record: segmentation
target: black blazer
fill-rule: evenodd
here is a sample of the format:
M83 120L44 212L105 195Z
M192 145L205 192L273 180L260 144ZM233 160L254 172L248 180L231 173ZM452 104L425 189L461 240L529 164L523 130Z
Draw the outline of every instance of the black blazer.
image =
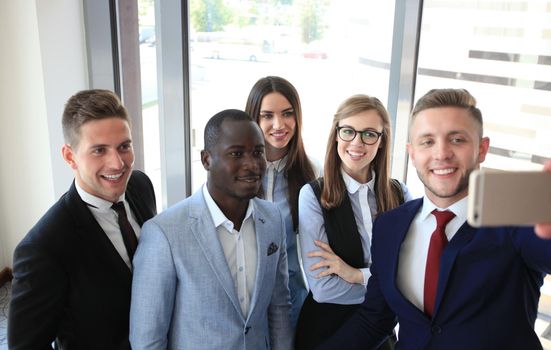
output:
M48 211L29 232L19 244L14 252L12 294L9 307L8 326L8 344L10 349L52 349L52 342L56 341L58 349L131 349L128 339L131 284L131 272L80 197L74 184ZM127 186L126 198L140 226L156 214L155 197L153 187L148 177L142 172L134 171Z

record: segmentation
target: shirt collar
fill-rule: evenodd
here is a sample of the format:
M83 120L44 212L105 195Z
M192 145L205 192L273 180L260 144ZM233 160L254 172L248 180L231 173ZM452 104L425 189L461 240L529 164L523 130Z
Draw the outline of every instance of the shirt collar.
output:
M421 219L423 220L427 219L434 209L438 209L439 211L443 211L448 210L454 213L456 218L462 222L466 221L468 200L467 196L456 202L446 208L441 208L436 206L425 194L423 198L423 204L422 209L420 213Z
M224 214L220 209L210 194L207 187L206 182L203 186L203 195L205 199L210 214L216 228L222 225L231 233L233 232L234 225ZM254 214L254 203L252 199L250 199L245 216L244 221L246 220Z
M78 183L75 179L75 186L78 193L82 200L87 204L91 206L100 210L110 210L113 203L93 195L85 191ZM117 202L125 201L125 192L119 198Z
M374 192L374 188L375 178L376 176L374 171L371 171L371 180L365 184L360 183L354 179L349 175L341 168L341 174L348 192L351 194L353 194L359 190L362 186L366 185L370 190Z
M277 160L270 162L271 161L267 161L267 169L273 168L276 172L280 172L284 170L286 166L288 157L288 155L285 155L285 156Z

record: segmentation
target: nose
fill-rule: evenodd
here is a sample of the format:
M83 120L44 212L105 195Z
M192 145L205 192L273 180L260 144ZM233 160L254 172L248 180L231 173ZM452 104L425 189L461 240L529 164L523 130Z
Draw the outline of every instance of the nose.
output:
M109 153L107 157L107 166L111 169L119 170L123 168L125 164L123 159L121 155L116 151L114 150L110 152Z
M255 154L248 153L243 156L242 161L242 167L246 170L251 171L257 173L261 173L265 170L266 166L266 161L264 157L253 155Z
M439 141L441 142L436 142L434 149L434 153L433 155L435 159L442 160L448 159L452 157L452 149L449 144L450 143L443 141Z
M361 139L361 134L358 132L357 131L354 138L351 142L350 140L350 143L358 146L362 146L364 145Z
M274 114L273 119L273 128L277 130L282 129L284 124L283 122L283 118L279 115Z

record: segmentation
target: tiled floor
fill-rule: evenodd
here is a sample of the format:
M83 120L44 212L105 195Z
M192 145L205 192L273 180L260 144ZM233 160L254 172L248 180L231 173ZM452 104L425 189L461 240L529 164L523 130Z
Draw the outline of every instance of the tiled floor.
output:
M11 288L9 283L7 283L0 288L0 350L8 350L6 337L7 331L7 320L9 299Z

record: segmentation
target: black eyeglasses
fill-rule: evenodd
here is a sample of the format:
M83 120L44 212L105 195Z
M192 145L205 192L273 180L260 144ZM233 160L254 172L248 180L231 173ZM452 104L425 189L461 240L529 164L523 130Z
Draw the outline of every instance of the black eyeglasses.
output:
M358 131L350 127L346 126L337 126L336 128L339 138L344 141L349 142L353 141L359 132L362 143L368 145L372 145L376 143L383 134L382 132L378 132L374 130L370 130Z

